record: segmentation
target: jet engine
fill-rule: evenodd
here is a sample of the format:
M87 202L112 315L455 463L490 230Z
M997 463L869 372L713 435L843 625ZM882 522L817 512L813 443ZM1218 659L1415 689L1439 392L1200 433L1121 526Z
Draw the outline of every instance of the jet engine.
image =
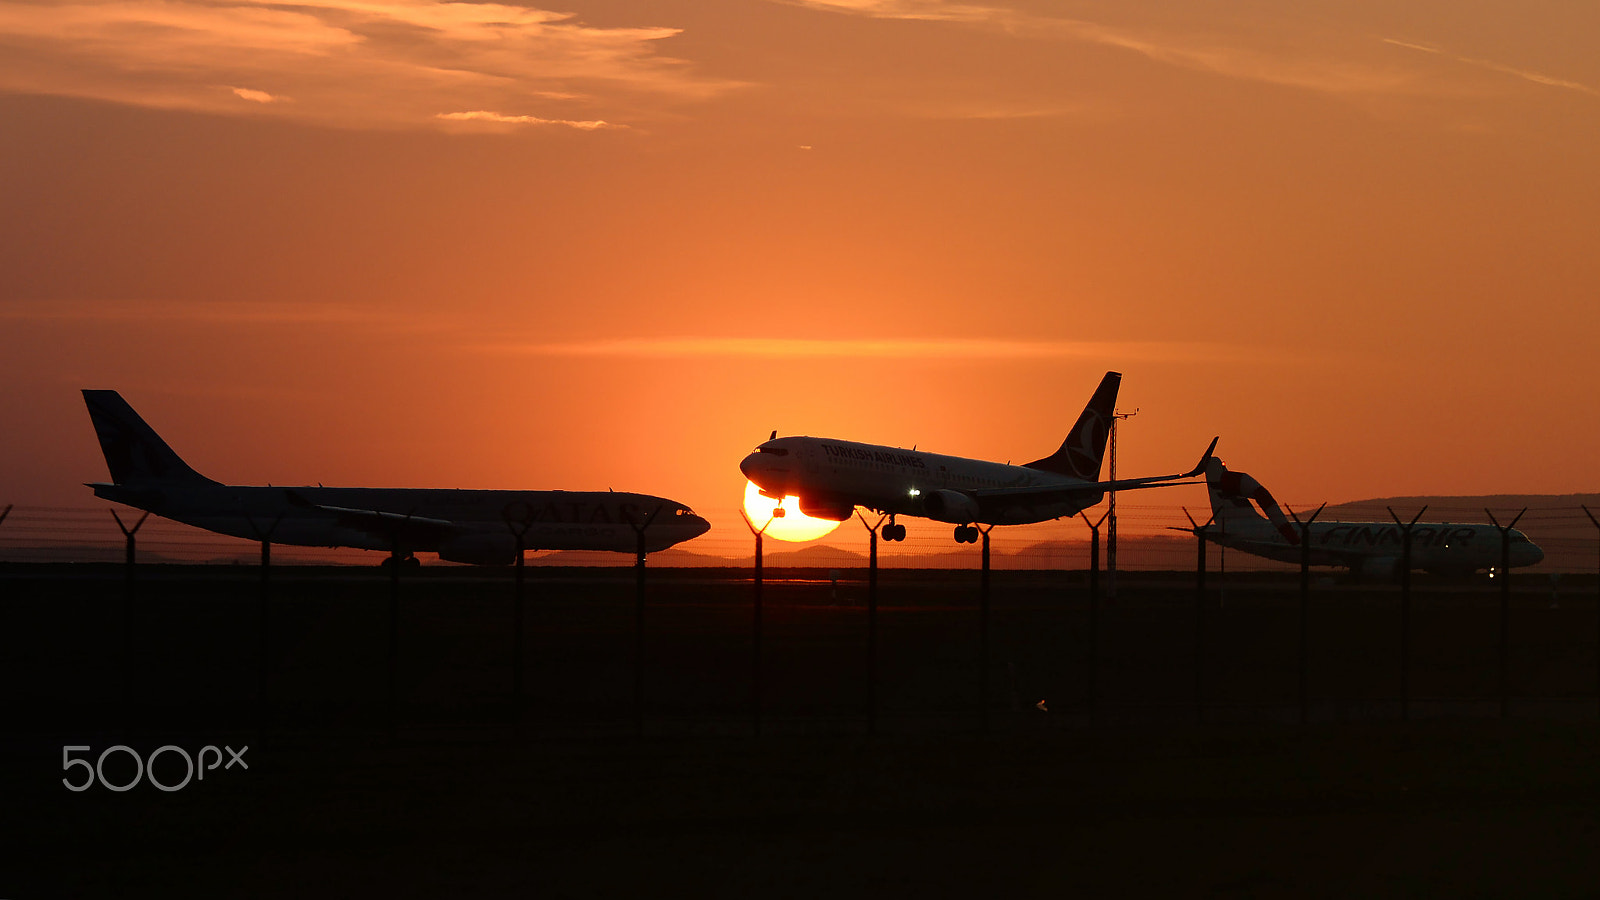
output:
M977 521L979 513L978 503L971 497L961 492L950 490L938 490L923 495L923 502L925 513L930 519L959 524L965 524Z
M802 495L799 499L800 510L804 515L814 518L838 522L847 521L854 513L855 505L848 503L831 502L820 498L808 498Z
M510 534L481 533L464 535L451 539L440 546L437 551L439 557L447 561L477 565L508 565L515 562L517 551L515 538Z

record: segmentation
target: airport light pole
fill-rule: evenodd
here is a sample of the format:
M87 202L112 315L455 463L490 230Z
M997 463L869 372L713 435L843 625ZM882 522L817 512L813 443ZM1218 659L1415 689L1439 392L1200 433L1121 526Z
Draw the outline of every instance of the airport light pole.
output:
M1116 491L1113 489L1108 492L1107 533L1106 561L1107 565L1107 588L1109 597L1116 597L1117 557L1117 534ZM1117 434L1119 421L1138 415L1139 407L1133 411L1126 413L1113 413L1109 429L1108 453L1109 459L1109 481L1116 482Z
M1498 574L1501 581L1499 662L1500 716L1505 719L1509 714L1509 640L1510 564L1510 533L1527 509L1525 506L1506 526L1501 526L1491 511L1485 508L1485 512L1501 535L1501 568Z
M877 612L878 586L878 532L887 516L881 514L876 523L869 523L858 508L855 513L869 533L868 643L867 652L867 727L869 736L876 733L877 704Z
M1308 673L1309 657L1308 624L1309 615L1310 563L1310 527L1326 506L1326 501L1303 522L1290 508L1289 513L1299 527L1301 540L1301 566L1299 612L1299 671L1298 676L1299 723L1306 724L1308 717L1309 693L1309 677Z
M1081 510L1080 515L1091 530L1091 543L1089 579L1089 611L1087 661L1087 700L1092 724L1098 719L1098 702L1097 681L1098 653L1097 649L1099 606L1099 529L1109 515L1109 511L1092 523Z
M1415 525L1427 508L1425 504L1409 522L1404 522L1391 508L1386 507L1402 533L1402 559L1400 575L1401 589L1401 649L1400 668L1402 721L1409 720L1410 685L1409 680L1410 666L1411 616L1412 609L1411 592L1412 532Z
M779 505L758 530L744 510L740 510L741 517L754 536L755 546L753 589L752 662L752 695L751 700L754 735L761 735L761 710L763 693L762 674L763 588L763 534L782 510Z

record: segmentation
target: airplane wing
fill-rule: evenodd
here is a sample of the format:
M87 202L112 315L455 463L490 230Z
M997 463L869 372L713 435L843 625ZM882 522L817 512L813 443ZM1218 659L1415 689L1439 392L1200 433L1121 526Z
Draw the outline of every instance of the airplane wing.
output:
M318 504L292 491L286 491L289 501L296 506L328 513L336 517L339 525L369 533L377 537L409 543L422 543L433 544L458 535L461 531L457 524L449 520L378 510L367 510Z
M1172 475L1055 485L1037 485L1014 487L979 489L964 492L981 502L987 499L1032 500L1048 501L1053 499L1151 487L1173 486L1203 473L1207 461L1211 458L1219 438L1214 438L1195 467L1187 472Z

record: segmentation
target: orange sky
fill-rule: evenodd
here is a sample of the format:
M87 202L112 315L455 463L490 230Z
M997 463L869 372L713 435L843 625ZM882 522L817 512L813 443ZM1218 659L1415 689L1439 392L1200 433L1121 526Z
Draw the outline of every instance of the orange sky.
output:
M1125 372L1121 407L1142 409L1123 435L1121 472L1147 475L1190 466L1214 433L1222 456L1294 505L1402 494L1594 491L1600 251L1600 6L1565 3L1222 3L654 2L534 6L389 0L215 4L196 0L0 3L0 423L0 504L88 505L81 482L105 477L77 388L118 388L201 472L229 482L641 490L681 499L735 529L740 457L775 428L1015 461L1050 452L1106 368Z

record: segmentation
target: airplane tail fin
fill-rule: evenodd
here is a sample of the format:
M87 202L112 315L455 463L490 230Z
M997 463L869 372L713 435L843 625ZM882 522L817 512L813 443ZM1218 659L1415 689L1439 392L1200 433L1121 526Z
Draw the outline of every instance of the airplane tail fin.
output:
M1050 456L1025 464L1027 467L1069 476L1088 481L1098 481L1121 377L1118 372L1107 372L1093 395L1059 449Z
M1205 463L1206 479L1212 507L1213 520L1226 532L1231 522L1237 530L1241 526L1245 528L1258 524L1271 524L1292 546L1300 543L1299 533L1287 519L1278 504L1266 488L1246 473L1229 471L1217 458L1211 457Z
M115 390L82 390L83 395L113 482L119 485L159 481L209 481L186 464L134 410Z

